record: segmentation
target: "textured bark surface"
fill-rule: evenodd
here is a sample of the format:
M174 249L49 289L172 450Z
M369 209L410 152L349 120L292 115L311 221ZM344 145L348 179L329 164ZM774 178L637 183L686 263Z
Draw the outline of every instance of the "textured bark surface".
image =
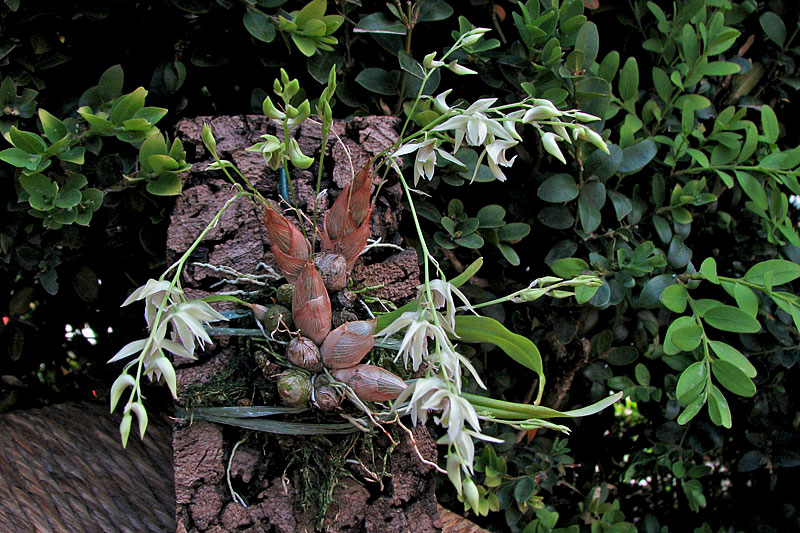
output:
M300 512L298 485L303 481L286 469L287 451L302 444L297 437L263 436L256 446L251 439L237 449L230 467L231 484L247 500L248 508L233 501L226 476L233 446L243 434L234 429L198 421L176 424L174 440L177 531L277 531L284 532L311 531L320 526L313 509ZM182 120L177 130L193 166L172 214L167 245L170 261L177 259L191 244L217 212L233 195L235 190L220 172L202 172L211 161L199 138L203 122L211 123L220 156L233 162L265 197L277 199L277 174L265 165L261 155L244 151L264 134L282 135L274 124L262 117L240 116ZM403 432L402 438L390 456L382 483L373 482L356 465L348 464L349 474L334 490L334 501L328 508L324 528L329 531L424 532L440 530L430 467L423 463ZM260 262L275 266L260 212L248 201L240 200L230 206L215 229L211 230L190 261L234 268L241 273L256 273ZM337 123L328 144L322 187L328 192L319 196L318 206L324 211L358 169L396 139L395 118L368 117ZM377 247L360 258L353 273L354 288L381 286L367 294L401 304L414 296L419 280L416 252ZM179 394L182 400L194 386L210 382L241 358L244 341L222 337L193 363L176 362ZM401 190L397 187L384 187L371 217L371 237L395 245L403 243L398 233ZM190 263L182 283L190 297L240 288L223 281L231 276ZM314 199L317 165L292 175L300 209L310 214ZM298 143L307 155L315 154L320 140L319 128L307 123L297 134ZM436 461L436 443L423 427L414 432L417 447L427 460ZM364 312L354 293L343 291L331 297L345 313L360 315ZM375 450L388 449L391 443L385 436L374 437ZM267 374L275 366L267 360L260 365Z

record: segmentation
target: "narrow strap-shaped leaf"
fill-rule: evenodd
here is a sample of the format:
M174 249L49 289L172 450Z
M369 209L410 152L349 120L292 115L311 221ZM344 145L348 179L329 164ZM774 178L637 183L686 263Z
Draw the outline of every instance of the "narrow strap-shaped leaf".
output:
M236 328L232 328L212 327L206 326L205 329L209 336L213 337L226 336L254 336L259 337L263 336L262 331L258 329Z
M193 418L253 430L277 434L294 435L344 434L359 431L356 427L349 423L335 424L325 424L279 421L267 419L240 418L197 413L196 411L192 413Z
M516 418L523 419L536 418L581 417L592 415L604 409L617 401L623 396L623 392L619 392L586 407L564 412L543 406L523 404L505 401L462 392L462 396L472 403L478 410L485 409L491 411L497 411L501 418Z
M483 258L479 257L460 274L449 281L455 287L459 287L469 280L473 276L474 276L481 267L483 263Z
M224 407L200 407L187 410L179 407L176 412L179 418L187 418L192 416L209 415L227 417L242 418L259 417L283 414L295 414L307 411L309 409L304 407L269 406L228 406Z
M539 388L536 400L537 405L542 397L545 380L540 352L534 343L529 339L521 335L511 332L496 320L483 316L466 315L455 317L455 331L461 341L468 342L486 342L494 344L500 348L514 360L520 364L536 372L539 378Z

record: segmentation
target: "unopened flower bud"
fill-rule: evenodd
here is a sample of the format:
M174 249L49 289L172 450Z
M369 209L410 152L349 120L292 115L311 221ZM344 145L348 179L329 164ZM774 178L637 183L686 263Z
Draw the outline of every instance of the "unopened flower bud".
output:
M422 63L425 68L431 68L440 67L446 64L442 61L435 60L436 52L431 52L425 56Z
M477 72L473 70L458 64L456 60L455 60L448 64L448 69L455 74L460 75L464 75L477 74Z
M296 139L293 138L288 140L287 153L292 163L296 168L305 169L309 168L314 163L314 159L303 154Z
M285 113L277 109L268 95L263 102L262 106L262 110L265 116L271 119L282 120L286 117Z
M470 46L474 44L480 40L483 35L491 30L488 28L475 28L464 34L464 36L461 42L463 46Z

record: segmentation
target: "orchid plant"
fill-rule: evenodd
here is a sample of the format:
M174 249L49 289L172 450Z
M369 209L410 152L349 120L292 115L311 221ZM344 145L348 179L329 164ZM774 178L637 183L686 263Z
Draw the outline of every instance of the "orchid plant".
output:
M315 205L311 240L281 214L279 206L264 199L231 162L220 160L210 127L204 128L202 138L216 162L208 168L223 170L239 190L226 206L243 196L265 208L265 219L277 262L288 279L304 286L321 265L313 262L314 246L318 232L324 253L342 254L345 275L352 268L368 237L372 178L383 167L382 180L392 179L387 175L393 168L402 186L417 233L424 281L415 299L399 309L378 317L375 336L382 346L397 349L397 359L420 377L397 387L391 407L358 402L373 423L388 423L408 414L414 424L425 424L429 417L446 431L439 442L447 447L446 473L466 505L477 512L481 504L477 487L473 481L474 439L497 442L483 431L484 423L504 423L520 429L546 427L566 432L567 427L547 421L555 417L584 416L599 411L619 399L619 394L577 411L559 412L539 405L545 381L539 349L528 339L512 333L492 319L478 314L480 308L494 303L531 301L546 295L557 298L571 297L579 287L582 299L598 289L601 280L590 274L567 280L551 277L535 280L529 287L490 302L473 305L459 288L480 269L481 259L449 281L427 245L414 202L414 193L403 170L407 158L414 187L423 178L431 180L440 166L451 165L462 170L467 167L456 155L463 146L480 148L473 178L484 160L498 181L507 180L503 169L512 166L516 158L507 153L524 140L517 128L532 126L546 151L564 164L566 160L559 143L588 143L608 152L604 138L586 125L598 118L576 110L561 110L546 99L528 98L513 104L499 104L497 98L484 98L466 105L448 105L451 89L431 98L422 94L427 81L437 69L446 68L459 76L476 73L448 58L455 52L478 41L489 29L476 28L462 34L440 60L430 53L422 62L423 81L396 144L382 153L341 194L348 202L335 203L319 229ZM194 357L195 348L211 341L204 325L225 318L208 305L209 301L229 300L251 306L231 295L187 301L180 284L180 274L190 254L221 216L221 211L184 255L157 280L151 280L132 294L122 305L144 299L149 337L127 344L108 362L116 362L139 354L127 363L111 391L112 412L125 391L129 391L121 427L123 445L128 440L133 412L138 418L140 435L144 435L148 419L141 398L140 377L163 378L176 397L175 372L164 351L186 358ZM459 352L458 343L485 342L497 344L505 353L539 375L539 392L533 405L506 402L464 392L464 382L470 379L485 390L483 380L468 358ZM262 106L267 116L283 123L284 140L270 135L249 150L263 153L266 164L275 170L290 165L307 169L311 162L289 133L311 114L308 100L294 108L291 103L300 86L283 71L274 91L284 102L280 107L267 98ZM331 104L336 82L334 66L317 108L325 144L331 129ZM439 116L409 133L416 107L427 97ZM301 317L299 328L317 344L322 344L329 332L316 332L316 315ZM288 185L294 209L298 211L290 179ZM316 291L303 306L322 297ZM334 381L344 373L326 375ZM319 194L322 163L316 186Z

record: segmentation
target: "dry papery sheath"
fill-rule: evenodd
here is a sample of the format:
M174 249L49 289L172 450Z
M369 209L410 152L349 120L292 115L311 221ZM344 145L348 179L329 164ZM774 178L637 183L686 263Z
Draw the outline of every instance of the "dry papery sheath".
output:
M361 361L366 354L374 347L376 341L373 336L377 326L377 319L366 321L354 321L343 324L331 332L324 341L320 349L323 365L330 369L339 369L352 367Z
M321 344L331 330L332 313L330 300L322 279L313 262L308 261L297 276L292 303L292 313L296 327L300 329L301 333L312 340L317 344Z
M370 202L370 189L373 182L369 162L343 190L325 217L322 238L322 247L324 251L333 252L341 255L346 259L348 271L352 268L358 257L365 247L369 233L369 219L372 209Z
M319 348L311 339L301 336L290 339L286 349L286 358L293 364L298 367L314 372L318 372L322 370L322 365L320 352Z
M407 384L398 376L378 366L366 364L361 364L348 368L333 370L331 373L334 378L350 386L361 401L380 402L395 399L401 392L407 388Z
M279 268L290 282L294 282L302 269L312 256L311 246L301 231L292 223L279 213L278 207L271 201L269 207L265 209L264 218L266 227L270 238L272 251Z

